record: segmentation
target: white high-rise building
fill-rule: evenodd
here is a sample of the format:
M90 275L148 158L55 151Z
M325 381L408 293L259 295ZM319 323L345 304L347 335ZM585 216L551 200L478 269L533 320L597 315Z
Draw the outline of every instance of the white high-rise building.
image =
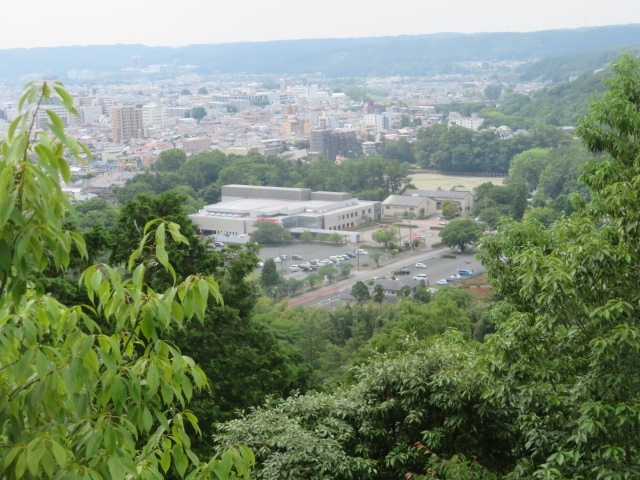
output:
M160 106L155 103L149 103L151 104L146 104L141 107L142 113L142 120L145 127L153 126L158 125L164 125L165 121L164 108Z
M84 106L79 109L79 112L82 118L82 122L86 124L95 124L99 123L100 119L103 116L102 107L103 106L96 105L92 106Z

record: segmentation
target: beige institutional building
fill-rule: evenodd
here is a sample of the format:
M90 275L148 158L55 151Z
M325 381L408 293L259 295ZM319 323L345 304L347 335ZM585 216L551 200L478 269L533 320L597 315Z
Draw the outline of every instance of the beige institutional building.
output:
M442 202L446 200L450 200L458 203L460 210L460 215L463 217L469 216L474 204L474 198L472 193L468 191L448 191L409 189L402 195L392 195L386 198L382 203L382 216L386 218L391 218L404 217L407 213L415 217L425 216L426 217L434 214L442 208Z
M233 238L248 238L255 230L255 222L266 221L278 223L284 228L298 234L307 229L315 233L325 232L330 233L337 232L354 239L350 232L342 232L370 220L376 221L380 219L381 211L381 203L377 201L361 201L344 192L317 192L304 188L287 188L244 185L224 185L222 189L222 202L206 206L197 213L190 215L192 222L197 225L202 235L223 235Z

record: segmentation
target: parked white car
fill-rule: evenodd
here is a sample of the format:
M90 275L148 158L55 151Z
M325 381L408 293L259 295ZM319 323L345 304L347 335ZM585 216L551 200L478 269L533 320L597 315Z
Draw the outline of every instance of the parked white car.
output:
M447 279L441 279L436 282L437 285L446 285L448 284Z
M363 249L358 249L354 252L359 255L368 255L369 253L369 252Z
M428 278L427 274L418 274L413 277L413 280L420 281L425 281L425 283L428 282Z
M282 259L281 261L280 257L274 257L274 259L273 259L275 263L281 263Z
M419 262L415 264L416 269L417 268L421 268L423 269L427 268L427 265L423 263Z

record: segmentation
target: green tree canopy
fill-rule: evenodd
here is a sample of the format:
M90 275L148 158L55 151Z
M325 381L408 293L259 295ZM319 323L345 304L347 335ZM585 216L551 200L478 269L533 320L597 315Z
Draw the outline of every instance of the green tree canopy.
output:
M378 283L374 286L372 296L371 298L377 303L380 304L385 301L385 295L384 290L381 284Z
M204 107L199 106L197 107L193 107L190 111L190 117L195 119L199 121L207 115L207 113Z
M273 258L269 258L265 260L261 273L260 277L260 281L263 287L267 288L275 286L280 283L280 279L275 262Z
M395 242L398 238L398 227L394 225L389 225L384 228L380 228L373 232L372 237L373 240L384 245L385 248L388 248L389 244Z
M468 218L453 220L442 229L439 234L443 244L452 248L457 248L462 252L464 251L468 244L476 242L480 237L482 233L482 228L478 223L473 220Z
M154 170L158 172L177 172L182 164L186 161L186 153L180 149L175 148L168 150L162 151L154 163Z
M442 202L442 216L446 219L451 219L457 216L460 212L460 207L459 203L452 200L447 199Z
M252 235L252 240L255 242L263 245L268 244L281 244L285 242L290 242L292 238L291 232L285 229L278 223L267 221L256 221L254 224L255 230Z
M353 286L351 290L351 295L355 298L358 303L362 303L370 299L370 293L368 288L363 281L357 281Z
M524 438L520 455L529 459L521 464L520 477L593 478L631 478L640 475L640 421L637 413L640 402L640 382L638 378L640 297L637 286L640 279L638 245L640 241L640 188L635 180L640 173L640 61L626 54L613 65L613 75L606 80L608 91L592 103L590 114L579 122L577 133L591 151L607 153L601 162L591 161L586 166L581 177L592 193L592 202L576 202L579 208L576 212L545 229L533 219L517 224L505 224L496 235L486 236L482 246L482 258L498 294L504 299L492 312L497 332L490 341L496 369L487 394L495 399L496 405L515 409L519 434Z

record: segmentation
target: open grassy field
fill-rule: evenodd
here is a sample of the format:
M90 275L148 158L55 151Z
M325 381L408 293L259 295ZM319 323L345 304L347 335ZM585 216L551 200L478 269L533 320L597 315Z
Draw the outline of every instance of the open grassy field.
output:
M490 182L496 185L503 185L504 177L478 177L456 176L449 176L432 173L416 173L410 175L412 182L418 189L433 190L441 189L446 191L450 191L455 187L456 190L471 191L477 186L483 183Z

